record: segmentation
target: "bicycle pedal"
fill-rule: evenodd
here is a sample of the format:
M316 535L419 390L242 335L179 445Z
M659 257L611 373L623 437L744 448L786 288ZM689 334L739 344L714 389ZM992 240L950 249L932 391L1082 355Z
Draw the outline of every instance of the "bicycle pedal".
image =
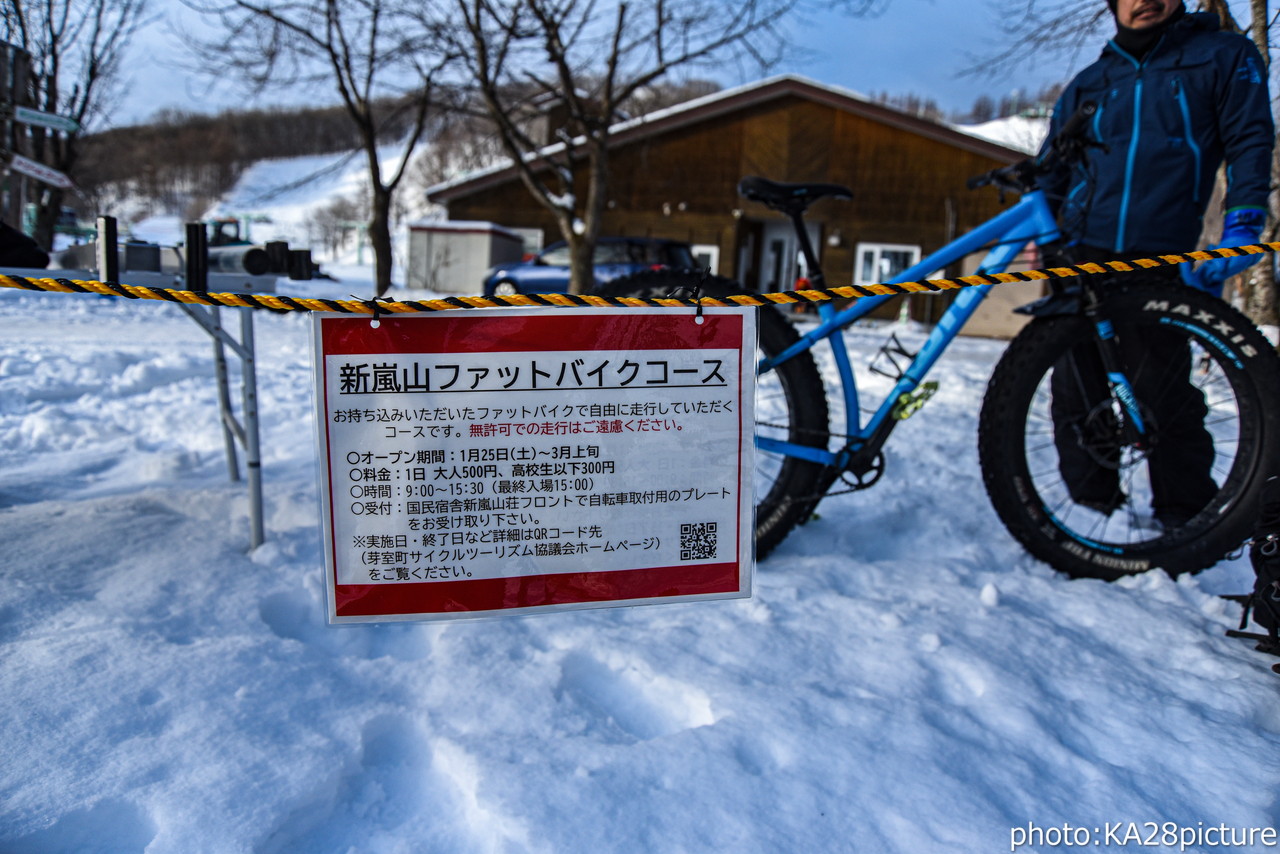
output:
M923 384L913 392L907 392L901 395L891 411L891 418L900 421L905 420L920 410L924 405L938 390L938 382L930 381Z

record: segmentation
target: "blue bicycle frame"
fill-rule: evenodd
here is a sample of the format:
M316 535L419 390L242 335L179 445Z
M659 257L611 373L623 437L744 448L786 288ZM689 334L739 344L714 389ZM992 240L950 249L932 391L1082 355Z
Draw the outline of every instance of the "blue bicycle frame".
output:
M757 436L756 445L761 450L844 469L851 455L879 436L881 443L888 432L890 416L898 402L917 389L925 376L989 292L991 285L962 288L889 394L865 424L861 423L857 386L846 345L840 331L894 297L890 295L858 299L847 309L837 311L830 302L818 303L819 325L803 336L799 342L773 358L760 361L757 372L763 373L828 338L844 394L847 442L838 451L802 445L775 438ZM1013 207L938 250L888 282L892 284L919 280L991 244L978 272L988 274L1003 272L1028 243L1046 244L1059 238L1059 231L1042 191L1036 190L1025 193ZM825 287L815 258L809 258L815 287ZM806 240L801 240L807 255L813 254Z

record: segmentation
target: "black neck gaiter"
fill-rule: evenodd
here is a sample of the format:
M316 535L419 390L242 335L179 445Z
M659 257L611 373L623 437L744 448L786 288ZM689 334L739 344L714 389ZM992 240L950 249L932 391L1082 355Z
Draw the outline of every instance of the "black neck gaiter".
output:
M1144 29L1134 29L1126 27L1117 23L1117 32L1113 40L1117 46L1140 62L1171 26L1185 16L1185 6L1180 5L1166 20L1155 26Z

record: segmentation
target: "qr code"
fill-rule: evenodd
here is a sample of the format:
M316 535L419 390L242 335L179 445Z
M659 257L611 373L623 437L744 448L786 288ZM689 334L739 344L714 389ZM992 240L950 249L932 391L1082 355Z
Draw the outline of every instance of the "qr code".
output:
M711 559L716 556L717 544L717 522L711 522L680 524L680 557L681 561Z

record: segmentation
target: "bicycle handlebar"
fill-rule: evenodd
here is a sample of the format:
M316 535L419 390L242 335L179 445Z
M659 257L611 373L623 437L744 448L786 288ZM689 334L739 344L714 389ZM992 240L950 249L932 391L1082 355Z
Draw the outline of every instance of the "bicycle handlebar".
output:
M1088 138L1088 126L1097 111L1097 102L1085 101L1063 124L1044 155L1036 158L1027 158L1009 166L997 168L968 179L966 185L971 190L994 184L1002 191L1024 192L1035 187L1037 177L1050 171L1060 161L1073 162L1081 157L1085 148L1101 144Z
M1092 101L1085 101L1080 106L1067 120L1063 125L1054 141L1055 148L1060 142L1086 142L1086 134L1087 124L1097 112L1097 103Z

